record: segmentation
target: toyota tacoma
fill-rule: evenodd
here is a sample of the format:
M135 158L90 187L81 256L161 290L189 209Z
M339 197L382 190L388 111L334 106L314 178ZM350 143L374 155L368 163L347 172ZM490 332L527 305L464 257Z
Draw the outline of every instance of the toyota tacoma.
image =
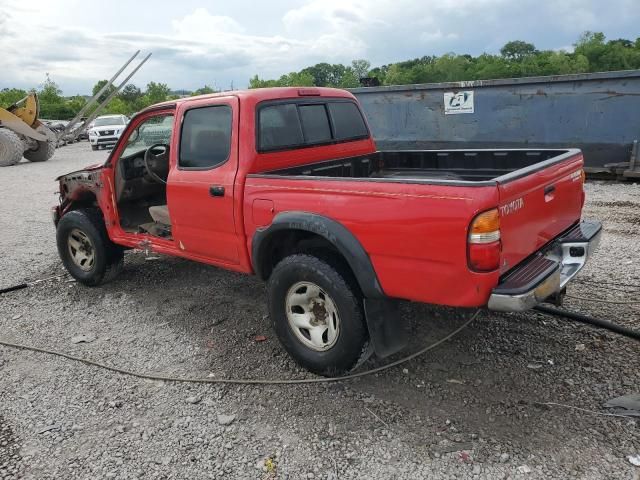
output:
M266 281L270 316L275 331L284 348L305 368L323 375L340 375L353 367L369 344L380 357L397 352L407 341L405 321L397 309L400 300L458 307L484 307L499 311L525 311L544 301L560 302L566 285L586 263L600 239L601 224L580 219L585 197L582 153L576 149L517 149L378 151L356 98L346 91L326 88L277 88L227 92L170 101L149 107L131 119L105 163L59 177L60 201L53 209L59 255L70 274L81 283L94 286L113 277L123 266L123 250L134 248L183 258L257 276ZM153 132L154 144L149 145L149 132Z

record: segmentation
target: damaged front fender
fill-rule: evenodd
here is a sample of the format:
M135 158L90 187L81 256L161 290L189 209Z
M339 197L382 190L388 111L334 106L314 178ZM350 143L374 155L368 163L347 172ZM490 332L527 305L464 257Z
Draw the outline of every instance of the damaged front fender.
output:
M101 165L93 165L81 170L76 171L57 177L59 184L59 205L52 208L53 223L57 225L60 218L68 211L75 208L79 205L88 206L97 206L103 186L102 174L105 168Z

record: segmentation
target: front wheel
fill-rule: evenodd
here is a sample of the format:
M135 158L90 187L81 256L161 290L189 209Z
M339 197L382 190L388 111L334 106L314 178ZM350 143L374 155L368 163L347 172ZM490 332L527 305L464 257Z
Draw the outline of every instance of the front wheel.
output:
M22 159L24 148L22 141L18 135L12 131L5 128L0 128L0 167L16 165Z
M285 349L301 366L315 373L325 376L337 376L349 371L356 363L362 354L367 338L367 332L363 315L361 298L357 288L351 285L347 275L343 275L333 266L321 259L309 255L299 254L287 257L276 266L269 280L268 291L270 314L276 334Z
M64 215L58 223L56 236L59 255L66 269L78 281L89 286L96 286L113 278L123 267L123 249L112 242L108 237L102 216L96 208L87 208L71 211Z

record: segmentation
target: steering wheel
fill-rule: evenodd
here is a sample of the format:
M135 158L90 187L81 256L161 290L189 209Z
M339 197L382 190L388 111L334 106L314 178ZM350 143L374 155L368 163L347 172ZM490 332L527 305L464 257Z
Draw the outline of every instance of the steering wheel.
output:
M147 148L144 155L144 165L147 173L152 180L157 183L167 184L167 181L163 179L150 168L149 163L151 159L155 163L161 157L168 155L169 149L169 145L162 143L158 143L154 144ZM163 148L162 152L157 154L153 153L153 149Z

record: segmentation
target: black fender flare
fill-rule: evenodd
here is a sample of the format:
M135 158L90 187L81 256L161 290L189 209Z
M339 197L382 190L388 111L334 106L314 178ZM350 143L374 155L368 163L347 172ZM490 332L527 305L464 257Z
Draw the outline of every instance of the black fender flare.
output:
M255 272L260 278L265 279L267 275L261 268L263 256L268 255L269 239L273 234L281 231L292 230L311 232L324 238L332 244L338 250L348 263L358 282L365 298L385 298L370 258L360 243L348 229L338 222L327 217L313 213L301 211L290 211L277 214L270 225L255 232L252 242L252 265Z

